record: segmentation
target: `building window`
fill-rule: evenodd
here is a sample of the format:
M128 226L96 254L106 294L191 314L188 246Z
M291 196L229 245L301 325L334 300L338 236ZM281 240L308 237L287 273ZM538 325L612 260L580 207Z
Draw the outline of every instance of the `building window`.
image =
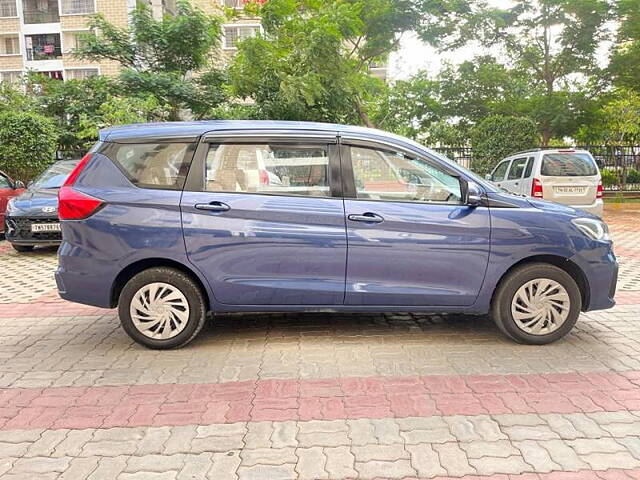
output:
M80 68L78 69L69 69L65 71L65 76L64 76L66 80L84 80L90 77L99 75L99 70L96 68Z
M77 14L90 14L95 13L95 0L62 0L61 3L62 6L61 9L62 14L66 15Z
M0 71L0 82L11 83L17 83L21 81L22 73L21 71Z
M19 36L4 36L0 38L0 55L19 55L20 51Z
M29 35L25 37L26 42L27 60L29 61L52 60L62 58L60 34L43 34L41 35Z
M18 17L17 10L16 0L0 0L0 17Z
M229 49L236 49L238 43L248 38L253 37L260 31L260 26L256 25L230 25L224 27L224 48Z

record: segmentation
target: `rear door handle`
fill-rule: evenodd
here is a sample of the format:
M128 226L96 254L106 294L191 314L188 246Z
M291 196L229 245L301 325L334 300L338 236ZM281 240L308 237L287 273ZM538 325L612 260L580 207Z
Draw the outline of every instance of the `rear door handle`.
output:
M371 212L368 212L361 215L357 215L353 214L348 216L348 219L352 221L372 223L380 223L384 221L383 217Z
M230 210L230 206L222 202L215 201L207 204L196 204L195 207L196 209L214 212L225 212Z

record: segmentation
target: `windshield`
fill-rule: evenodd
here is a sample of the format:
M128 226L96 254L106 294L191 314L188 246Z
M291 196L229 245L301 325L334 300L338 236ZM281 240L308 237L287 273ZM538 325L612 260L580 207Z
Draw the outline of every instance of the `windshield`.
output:
M66 161L62 162L58 162L54 164L42 173L32 184L31 188L36 189L56 189L62 187L67 178L77 164L77 161Z
M597 167L591 156L587 153L556 153L552 154L545 154L543 158L541 169L541 175L546 176L560 176L564 177L585 176L593 176L597 175Z

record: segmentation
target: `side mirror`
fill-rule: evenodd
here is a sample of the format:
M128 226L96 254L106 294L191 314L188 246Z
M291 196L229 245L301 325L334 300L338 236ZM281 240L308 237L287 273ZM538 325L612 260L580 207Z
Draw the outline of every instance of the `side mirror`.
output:
M493 181L493 177L492 174L488 173L489 174L486 174L484 178L489 181Z
M480 186L475 183L471 182L462 181L463 191L463 203L468 206L473 207L477 207L483 205L483 199L484 193Z
M18 180L16 180L14 184L14 189L24 189L25 187L24 183L22 181Z

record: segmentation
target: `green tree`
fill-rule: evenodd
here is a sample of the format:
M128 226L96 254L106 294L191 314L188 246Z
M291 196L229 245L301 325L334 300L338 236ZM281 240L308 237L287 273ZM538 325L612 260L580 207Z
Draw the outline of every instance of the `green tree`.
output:
M264 118L329 121L374 125L370 113L375 109L377 96L385 91L384 83L368 74L369 66L373 63L385 60L390 52L398 47L400 33L411 29L416 19L411 2L406 0L271 0L260 6L253 4L262 18L263 34L241 42L230 69L230 78L234 93L239 97L253 99Z
M482 174L489 172L502 159L516 152L537 147L539 143L539 137L535 123L526 117L513 117L498 115L494 115L486 118L471 130L471 142L473 150L473 156L472 169L476 172Z
M605 24L610 14L607 0L519 0L504 8L493 7L485 0L416 0L423 12L420 34L425 41L443 50L453 50L475 42L486 48L491 48L505 56L504 65L528 80L528 99L532 104L530 111L536 111L535 119L542 134L543 145L548 144L552 137L566 135L575 127L569 114L574 104L579 103L581 92L585 87L585 79L600 73L596 57L597 46L609 35ZM574 93L578 93L578 99L574 98Z
M204 95L214 86L220 89L222 85L207 83L209 90L203 93L203 84L193 73L209 70L208 81L220 80L211 64L211 55L218 48L221 32L221 19L204 13L200 10L191 6L187 1L178 1L175 15L168 15L159 21L154 18L149 7L141 3L132 13L129 28L120 28L110 23L100 14L93 17L89 25L91 29L100 33L83 35L83 45L73 53L79 58L94 61L113 60L123 67L120 77L121 87L130 94L145 96L149 94L155 96L159 104L170 106L170 119L179 119L181 109L187 108L201 112L211 107L210 101L220 98ZM202 106L203 97L209 101L208 105Z
M617 6L616 13L620 21L615 45L613 49L609 70L613 78L614 83L619 86L628 88L640 93L640 2L637 0L618 0L616 3Z
M32 112L12 111L2 111L0 115L0 169L6 172L13 177L25 181L30 180L40 173L43 169L55 160L55 153L58 139L56 126L50 119Z

